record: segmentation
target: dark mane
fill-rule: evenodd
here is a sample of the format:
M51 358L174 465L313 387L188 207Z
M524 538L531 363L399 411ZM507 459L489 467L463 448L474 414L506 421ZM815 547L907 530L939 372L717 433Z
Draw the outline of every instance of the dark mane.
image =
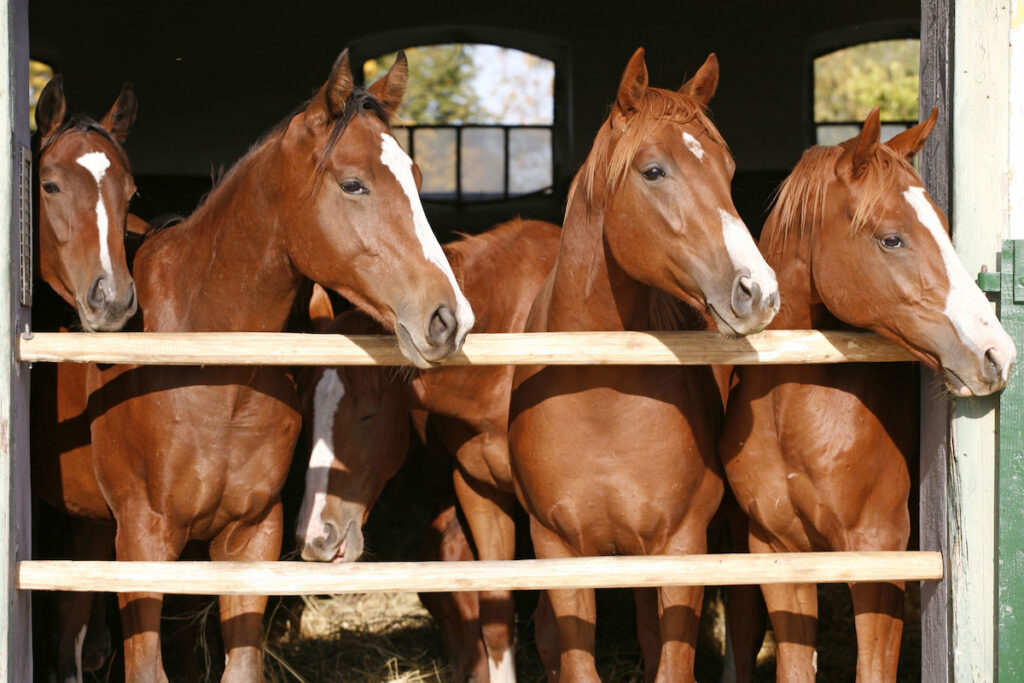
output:
M130 174L131 167L127 156L121 144L101 125L89 116L82 114L75 114L66 118L59 128L53 133L44 139L39 137L37 143L38 145L36 155L40 156L59 138L66 133L72 132L85 134L92 133L97 133L111 144L117 152L120 160Z

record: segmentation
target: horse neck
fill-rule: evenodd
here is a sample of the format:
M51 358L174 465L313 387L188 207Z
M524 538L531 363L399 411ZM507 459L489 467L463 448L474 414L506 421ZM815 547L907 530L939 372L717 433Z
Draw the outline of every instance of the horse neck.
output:
M274 187L280 195L288 191L279 176L281 165L274 163L275 142L270 141L255 150L232 171L188 221L148 240L139 253L135 276L139 284L139 299L147 330L178 331L280 331L285 327L302 278L289 259L280 230L285 220L281 215L282 198L271 195Z
M781 304L779 312L770 324L769 329L828 329L840 326L817 295L811 269L811 244L819 219L814 219L805 224L784 227L777 222L778 209L776 205L766 223L760 242L762 253L767 263L774 269L778 282Z
M557 260L554 268L548 319L548 329L554 331L603 330L614 331L648 329L650 288L634 279L624 271L611 254L605 238L606 227L602 202L594 202L595 206L589 211L582 200L576 198L567 209Z

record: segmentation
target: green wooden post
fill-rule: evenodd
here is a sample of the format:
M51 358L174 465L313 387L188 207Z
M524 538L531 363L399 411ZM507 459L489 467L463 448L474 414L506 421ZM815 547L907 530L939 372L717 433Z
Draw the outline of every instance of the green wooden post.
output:
M1011 372L1009 384L1001 395L998 422L999 443L997 469L997 623L998 627L996 644L998 680L1004 682L1024 680L1024 370L1019 360ZM978 280L984 291L999 292L999 312L1002 324L1017 344L1018 352L1024 351L1024 240L1005 240L1002 253L1001 274L982 273Z

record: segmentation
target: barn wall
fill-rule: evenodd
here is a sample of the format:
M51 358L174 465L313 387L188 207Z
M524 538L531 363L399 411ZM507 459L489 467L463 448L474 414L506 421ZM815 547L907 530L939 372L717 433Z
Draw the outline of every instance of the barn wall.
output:
M675 87L698 68L709 52L716 51L723 67L720 89L712 104L714 116L735 154L740 171L783 171L790 168L806 145L807 79L805 52L820 34L886 22L916 23L921 9L913 0L866 0L856 3L722 1L714 3L658 3L651 7L618 3L523 1L498 5L490 2L387 3L281 2L215 3L116 0L102 4L49 0L31 0L30 21L33 55L53 61L66 77L66 90L73 109L100 113L112 100L124 79L133 80L141 96L140 116L127 147L138 175L186 175L207 178L211 168L232 162L263 132L306 98L325 77L335 55L354 37L408 27L451 24L493 26L545 34L571 43L574 63L574 168L583 158L613 96L623 65L637 45L646 46L653 84Z

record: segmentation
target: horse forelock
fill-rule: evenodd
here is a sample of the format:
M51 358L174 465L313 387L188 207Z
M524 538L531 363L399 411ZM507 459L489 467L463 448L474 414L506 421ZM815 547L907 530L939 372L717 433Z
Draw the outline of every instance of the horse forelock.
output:
M614 194L627 175L630 166L643 140L662 126L668 124L685 124L696 121L714 142L727 148L725 141L712 122L703 104L685 93L649 87L638 105L623 117L618 124L613 124L613 116L609 116L599 130L591 151L570 187L568 201L570 205L580 191L589 211L602 198Z
M342 135L358 114L371 115L378 119L390 130L389 116L382 102L365 89L355 87L346 100L344 106L339 114L333 118L331 130L314 172L314 179L315 187L319 187L331 155Z
M37 138L37 146L36 155L39 159L59 138L68 133L79 133L84 134L95 133L99 135L113 147L127 172L131 174L131 166L126 153L122 146L107 129L89 116L82 114L68 116L58 129L44 139L40 134Z
M848 148L848 143L835 146L817 146L806 150L795 167L776 192L773 208L765 224L761 239L765 253L777 253L784 249L790 238L801 240L808 238L811 228L823 220L829 189L836 179L836 166ZM858 232L865 229L871 218L885 212L886 198L905 189L899 178L907 172L920 183L920 178L911 165L899 154L881 143L860 176L861 190L856 206L852 208L851 230Z

